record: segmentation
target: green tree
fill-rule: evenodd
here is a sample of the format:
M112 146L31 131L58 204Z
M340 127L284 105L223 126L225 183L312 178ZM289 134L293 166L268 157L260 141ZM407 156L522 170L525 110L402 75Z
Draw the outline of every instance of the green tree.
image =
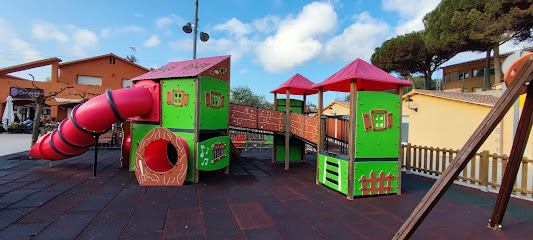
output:
M531 22L533 22L533 0L443 0L436 9L429 13L424 18L424 23L428 34L426 38L426 42L429 49L438 48L442 48L449 49L457 53L465 51L487 51L487 60L490 59L490 51L494 50L495 82L501 82L501 71L499 55L499 45L510 40L521 41L531 39ZM487 61L485 72L488 72L490 61Z
M394 37L384 42L381 47L376 48L374 53L371 58L372 64L388 72L395 72L406 78L412 82L414 88L420 88L415 83L413 75L417 73L422 74L424 78L424 84L422 87L426 89L432 89L431 82L431 76L441 65L455 55L455 53L442 48L438 48L428 49L424 40L426 33L425 31L420 31Z
M249 106L264 108L268 109L272 109L273 105L273 104L267 101L265 97L266 96L258 95L256 94L251 91L251 89L245 86L241 86L239 87L231 88L230 103Z

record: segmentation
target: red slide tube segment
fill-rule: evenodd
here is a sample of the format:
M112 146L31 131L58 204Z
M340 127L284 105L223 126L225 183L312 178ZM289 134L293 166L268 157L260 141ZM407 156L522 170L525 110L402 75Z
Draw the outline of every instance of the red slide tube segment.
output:
M71 117L60 123L58 129L41 137L30 150L29 155L33 158L52 160L60 160L75 156L84 153L88 148L94 144L95 140L94 136L104 133L109 129L112 124L134 116L144 116L150 114L153 104L154 98L149 90L145 88L126 88L113 91L107 90L105 94L100 95L73 109Z

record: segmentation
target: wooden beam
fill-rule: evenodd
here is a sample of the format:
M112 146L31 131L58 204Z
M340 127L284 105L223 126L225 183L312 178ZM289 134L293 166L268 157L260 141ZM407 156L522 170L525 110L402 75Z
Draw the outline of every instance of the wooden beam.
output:
M302 114L305 115L306 111L306 93L304 93L303 96L303 103Z
M349 149L349 154L348 177L348 187L347 198L353 201L354 195L354 182L355 180L354 175L355 155L356 151L355 147L356 137L355 133L356 125L357 89L356 79L351 79L350 86L350 104L349 127L349 139L348 143Z
M274 93L274 107L273 105L274 108L272 109L277 110L277 93Z
M318 92L318 107L317 111L318 125L318 132L316 150L317 148L316 168L316 175L315 179L317 185L320 184L319 179L318 181L319 171L319 158L320 152L322 149L322 131L324 131L324 129L322 129L321 118L323 110L323 88L324 87L320 86Z
M291 114L290 103L290 88L286 88L286 100L285 119L285 170L289 170L289 159L290 137L290 121L291 117L290 112Z
M194 169L193 174L193 182L198 184L199 180L198 160L198 154L197 147L199 140L200 121L201 91L201 77L202 76L198 75L195 82L195 99L194 104L195 102L194 108L195 106L194 117L194 142L193 147L194 145L193 164Z
M304 142L302 142L301 155L301 162L303 162L305 161L305 157L306 151L305 153L306 147L306 143ZM306 93L303 93L303 100L302 115L304 115L305 117L306 111ZM305 133L305 118L303 118L302 123L302 132Z
M276 140L276 133L275 133L271 136L273 136L272 142L273 140L272 151L272 163L276 163L276 155L277 151ZM274 93L274 102L273 109L276 110L277 110L277 93Z
M513 76L514 80L510 83L508 88L500 98L495 105L469 139L440 177L431 188L401 227L396 234L393 239L408 239L415 232L418 227L444 194L480 147L492 132L497 124L501 121L511 106L526 88L525 84L530 82L533 77L533 59L529 59Z
M397 121L399 124L398 128L399 128L398 152L398 175L397 180L398 178L397 185L397 195L401 195L401 191L402 169L403 156L402 139L402 121L403 117L402 112L402 105L403 101L402 97L403 93L403 89L402 85L397 85L397 94L398 94L400 98L399 103L399 120Z
M494 229L500 229L501 225L513 188L522 160L525 149L526 148L532 125L533 105L533 86L529 85L525 102L519 122L507 165L502 181L499 192L489 224L490 227Z

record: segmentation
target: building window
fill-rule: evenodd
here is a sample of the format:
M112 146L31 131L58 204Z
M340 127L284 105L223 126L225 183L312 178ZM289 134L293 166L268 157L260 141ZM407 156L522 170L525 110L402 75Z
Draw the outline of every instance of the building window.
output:
M128 88L132 87L132 81L131 81L128 79L122 79L122 88Z
M77 84L84 85L91 85L102 86L102 77L86 76L82 75L78 75Z
M111 64L115 64L116 58L114 57L110 57L109 60L110 65Z
M484 68L480 68L478 69L473 69L472 73L473 77L483 77L484 75Z
M460 78L459 72L450 72L452 73L448 73L448 80L451 81L459 80Z
M483 77L484 75L484 67L482 68L474 69L472 72L473 77ZM494 75L495 74L495 70L493 66L491 66L489 71L490 75Z
M469 71L459 71L459 75L460 79L465 79L469 78Z

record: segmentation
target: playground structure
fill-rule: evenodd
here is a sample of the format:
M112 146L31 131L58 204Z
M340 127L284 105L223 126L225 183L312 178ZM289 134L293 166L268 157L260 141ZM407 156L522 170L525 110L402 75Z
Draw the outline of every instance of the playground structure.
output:
M284 162L287 171L291 161L302 161L305 153L305 143L317 147L318 153L317 183L321 183L347 195L350 200L354 196L395 193L399 190L398 158L401 102L398 95L374 91L394 88L398 89L411 83L393 77L387 73L359 59L346 66L339 72L352 74L335 74L322 83L315 85L299 73L274 90L274 110L229 104L230 68L230 56L222 56L171 63L132 79L134 83L132 88L109 91L74 109L71 117L60 124L57 130L42 137L30 151L32 157L53 160L59 160L81 154L95 143L95 138L106 132L113 123L130 119L130 127L124 128L122 159L129 164L130 171L135 171L139 185L182 185L184 181L199 182L199 171L228 170L230 155L230 143L229 128L242 131L266 133L273 136L273 163ZM353 113L348 120L321 118L323 90L349 91L355 97L352 105ZM319 93L319 119L304 115L306 96ZM291 99L290 94L303 96L303 100ZM286 99L277 99L277 93L285 93ZM358 88L345 81L359 82ZM341 149L350 148L348 155ZM339 145L340 152L333 150ZM99 116L95 122L93 116Z

